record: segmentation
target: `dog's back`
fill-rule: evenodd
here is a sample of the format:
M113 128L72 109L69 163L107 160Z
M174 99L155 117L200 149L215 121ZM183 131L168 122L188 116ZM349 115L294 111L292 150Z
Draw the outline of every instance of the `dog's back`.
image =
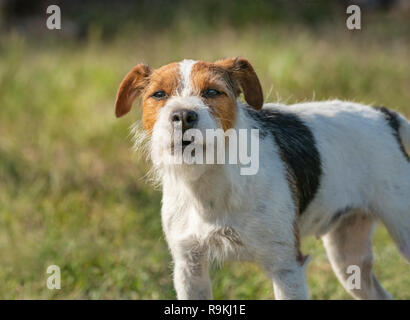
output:
M303 103L287 106L271 104L266 104L262 110L294 115L308 127L314 138L315 146L318 150L321 169L320 183L316 194L305 212L301 213L300 233L305 234L314 234L321 236L333 228L342 217L356 210L373 214L382 220L397 243L401 251L407 259L410 259L410 161L409 156L410 124L402 115L383 107L372 107L350 102L328 101ZM299 167L303 167L304 159L299 159Z

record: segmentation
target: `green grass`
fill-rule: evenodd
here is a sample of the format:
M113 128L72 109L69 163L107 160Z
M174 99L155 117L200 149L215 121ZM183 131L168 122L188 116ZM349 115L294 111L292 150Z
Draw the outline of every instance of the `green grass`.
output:
M315 33L299 28L292 29L271 27L237 31L228 28L209 34L203 33L198 36L182 28L153 34L136 32L107 41L101 40L97 33L86 42L58 41L47 43L36 43L14 33L0 36L0 298L15 299L170 299L175 298L171 276L171 259L162 233L159 214L161 194L145 182L143 177L149 166L132 153L128 127L140 116L138 108L130 115L119 120L114 117L114 99L120 80L134 64L143 61L155 67L184 58L211 60L232 56L245 56L252 62L260 77L268 101L294 102L307 100L336 98L385 105L410 115L410 42L403 36L377 38L366 32L352 34L324 29ZM259 268L251 264L227 263L220 269L212 270L215 299L262 299L273 298L271 283ZM376 273L385 287L398 299L410 299L410 270L384 229L379 227L375 237ZM302 250L313 257L307 271L311 295L315 299L349 299L331 270L319 240L305 239ZM47 290L46 285L46 267L52 264L60 265L62 275L61 290Z

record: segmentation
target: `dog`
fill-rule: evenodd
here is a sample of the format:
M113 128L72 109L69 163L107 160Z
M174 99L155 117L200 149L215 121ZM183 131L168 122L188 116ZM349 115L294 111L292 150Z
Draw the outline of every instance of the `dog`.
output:
M230 259L252 261L259 264L272 281L275 299L309 299L305 271L309 258L300 252L300 238L311 235L321 238L334 271L344 288L356 299L392 299L391 295L381 286L372 271L373 262L371 238L376 221L382 221L405 259L410 260L410 123L405 117L384 107L373 107L351 102L333 101L300 103L292 105L264 103L261 85L253 67L245 58L229 58L212 63L201 61L185 60L153 69L144 64L138 64L125 76L118 89L115 106L115 113L118 118L129 112L135 99L142 97L142 127L136 130L139 138L142 134L157 177L161 184L163 193L161 214L163 230L174 261L174 285L178 299L213 299L208 267L212 261ZM223 131L256 130L259 144L258 169L255 174L240 174L241 165L228 163L175 163L160 161L167 156L172 159L175 146L186 148L194 146L206 151L214 149L212 143L197 142L193 139L174 140L176 124L182 129L183 133L193 129L205 134L210 129ZM348 270L351 265L360 268L360 287L351 285ZM245 103L238 99L242 92Z

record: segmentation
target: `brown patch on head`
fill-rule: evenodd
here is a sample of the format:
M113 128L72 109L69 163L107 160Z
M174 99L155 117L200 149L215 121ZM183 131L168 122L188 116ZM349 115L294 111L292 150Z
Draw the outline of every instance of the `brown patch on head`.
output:
M152 71L150 67L144 64L138 64L128 73L122 81L118 90L115 105L115 113L118 118L124 115L129 112L135 99L141 94L148 82L149 76Z
M240 92L236 83L231 78L228 72L212 63L202 62L197 62L193 67L191 73L191 83L193 90L193 94L201 96L207 106L209 106L211 112L216 119L220 121L222 128L226 130L233 127L236 119L236 97ZM203 93L210 89L217 90L220 94L212 97L208 97Z
M157 119L159 110L165 105L167 98L175 94L175 93L178 88L180 80L178 63L171 63L153 71L150 77L149 83L145 89L142 99L142 106L143 112L142 117L142 121L144 129L151 133ZM152 95L159 91L164 91L166 95L165 99L155 99Z
M144 128L149 132L151 132L157 118L159 109L164 106L168 97L174 94L179 84L179 72L178 63L171 63L160 68L153 70L145 64L139 64L132 69L125 77L122 81L118 90L115 108L116 117L121 117L130 111L133 103L138 96L142 96L142 106L143 110L142 121ZM156 91L163 91L167 95L162 99L157 99L152 96Z
M222 128L226 130L234 126L236 118L236 100L242 89L245 99L250 106L256 109L261 109L263 102L263 96L261 86L254 70L247 60L240 58L230 58L232 59L221 60L214 63L198 62L193 65L190 80L194 90L193 94L200 96L209 107L214 117L220 121ZM142 96L142 106L143 110L142 121L144 128L151 133L157 119L159 110L164 106L168 98L175 94L179 88L180 82L179 63L172 63L155 70L143 64L136 65L124 78L117 93L116 112L117 118L129 112L134 101L138 96ZM210 89L216 90L218 94L211 96L203 93ZM152 95L160 90L163 95L159 98Z
M242 89L245 99L249 105L256 109L260 109L263 104L263 96L261 86L254 70L247 60L239 58L229 58L231 59L221 60L214 63L198 62L193 66L191 74L191 82L194 89L194 94L202 96L206 103L210 108L212 113L221 123L222 128L226 130L233 127L236 119L236 99L239 95ZM208 89L214 89L221 93L213 97L208 97L202 93Z
M263 94L261 85L255 71L250 63L246 59L242 58L231 58L215 62L215 65L220 67L226 70L230 75L239 85L242 89L246 102L252 107L257 110L261 109L263 105Z

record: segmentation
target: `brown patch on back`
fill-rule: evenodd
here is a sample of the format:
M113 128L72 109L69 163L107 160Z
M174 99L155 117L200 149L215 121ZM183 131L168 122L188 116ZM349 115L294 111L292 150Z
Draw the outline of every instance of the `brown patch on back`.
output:
M153 71L150 77L149 83L144 91L142 105L143 112L142 117L142 121L144 129L151 133L157 119L159 110L165 105L167 99L157 100L151 96L157 91L162 90L166 93L168 97L172 96L178 88L180 82L179 69L178 63L171 63Z

